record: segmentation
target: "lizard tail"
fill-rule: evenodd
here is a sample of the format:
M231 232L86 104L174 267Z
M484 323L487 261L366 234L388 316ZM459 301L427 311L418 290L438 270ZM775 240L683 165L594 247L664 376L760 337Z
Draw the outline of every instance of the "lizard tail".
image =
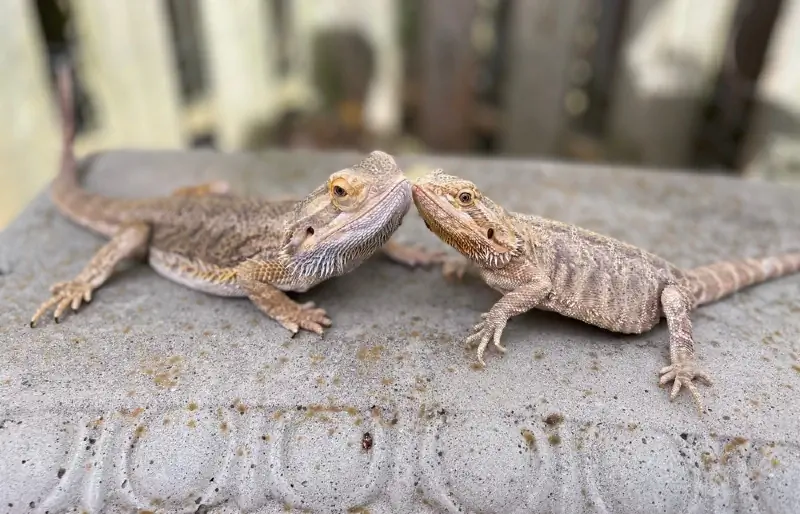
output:
M711 303L747 287L790 274L800 272L800 252L761 258L719 262L691 269L687 273L692 290L696 306Z
M52 184L51 191L51 198L60 211L77 224L109 236L114 234L119 223L113 214L124 201L105 197L85 190L81 187L77 162L74 154L75 118L73 103L73 87L70 66L63 64L57 69L57 92L62 128L62 148L60 170Z

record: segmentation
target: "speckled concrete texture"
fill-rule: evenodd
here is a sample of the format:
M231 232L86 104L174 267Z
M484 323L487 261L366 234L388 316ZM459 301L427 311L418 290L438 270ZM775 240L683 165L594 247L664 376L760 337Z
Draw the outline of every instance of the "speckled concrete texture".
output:
M244 300L215 298L166 281L145 266L127 268L96 293L93 303L57 325L48 319L32 330L27 322L53 282L73 277L103 241L63 219L44 194L0 235L0 512L318 512L423 513L446 512L692 512L800 512L800 275L765 284L702 309L694 317L699 359L715 380L714 388L700 388L710 412L700 419L686 391L673 404L658 386L657 370L669 361L665 325L643 336L617 336L550 313L528 313L512 320L504 334L507 355L489 351L486 370L474 368L474 351L464 347L463 337L499 296L474 277L448 284L436 270L408 270L377 255L355 271L300 296L326 308L335 323L322 339L306 332L294 338ZM402 165L438 166L472 179L505 207L575 222L643 246L685 265L800 248L800 189L696 175L580 167L519 161L449 159L420 156L399 158ZM164 194L179 186L220 178L230 180L235 190L273 196L304 194L333 171L357 161L358 154L279 153L228 156L200 150L191 153L115 152L94 158L86 183L94 191L129 197ZM398 234L402 241L442 247L412 210Z

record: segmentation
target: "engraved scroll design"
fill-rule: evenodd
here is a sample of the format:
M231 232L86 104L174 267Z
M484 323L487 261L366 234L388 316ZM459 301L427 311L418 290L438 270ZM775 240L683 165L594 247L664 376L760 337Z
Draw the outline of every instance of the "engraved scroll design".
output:
M310 512L458 512L543 512L562 509L579 512L634 512L645 503L660 512L715 512L738 509L749 512L800 512L800 447L791 444L662 432L631 426L569 422L547 425L537 414L511 415L499 413L437 412L417 416L336 407L250 408L234 405L229 408L174 409L166 412L113 412L101 416L81 415L79 423L66 423L55 414L27 416L3 420L0 429L0 469L9 474L0 485L0 501L7 512L63 512L73 510L91 512L194 512L202 507L208 512L276 512L289 507Z

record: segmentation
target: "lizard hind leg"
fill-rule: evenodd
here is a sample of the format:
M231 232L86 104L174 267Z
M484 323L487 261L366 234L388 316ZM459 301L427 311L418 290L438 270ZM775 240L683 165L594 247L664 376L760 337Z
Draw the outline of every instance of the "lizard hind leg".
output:
M129 258L141 258L147 253L150 228L146 223L134 223L121 226L115 235L96 253L85 267L73 280L57 283L50 288L51 297L40 306L31 319L30 326L34 327L39 318L51 308L55 308L54 319L57 324L62 315L69 306L76 312L83 303L91 302L93 291L103 285L113 273L117 265L122 261Z
M216 194L221 195L227 194L230 190L230 185L227 181L219 180L215 180L195 185L178 188L172 191L171 196L204 196Z
M442 275L447 279L460 280L467 270L469 265L467 260L462 257L456 257L448 256L444 251L431 251L419 246L405 245L391 239L381 248L382 253L392 261L399 263L412 268L423 266L429 266L433 264L442 264Z
M661 377L660 382L661 386L673 380L673 385L670 395L672 401L684 385L689 390L699 411L703 413L704 407L700 394L694 382L695 378L709 386L713 384L708 374L699 368L695 359L692 323L690 317L691 298L677 286L671 285L665 288L661 296L661 305L667 321L670 340L670 356L671 364L660 370Z

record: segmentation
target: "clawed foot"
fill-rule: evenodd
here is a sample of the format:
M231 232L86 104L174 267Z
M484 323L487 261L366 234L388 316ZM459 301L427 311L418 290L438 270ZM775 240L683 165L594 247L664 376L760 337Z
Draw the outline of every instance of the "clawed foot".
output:
M443 274L446 279L457 278L462 278L468 266L468 261L461 257L454 257L443 251L430 251L421 246L417 245L411 246L390 241L382 249L385 254L392 260L412 268L417 267L427 267L436 264L441 264Z
M712 386L712 381L707 373L699 369L694 361L685 361L681 362L677 362L660 370L661 377L660 384L663 385L670 381L673 381L673 385L670 395L670 400L674 400L683 385L691 392L698 410L702 413L704 408L699 391L693 381L696 379L708 386Z
M491 316L491 312L481 314L482 321L474 326L471 335L467 337L466 342L472 344L477 341L480 341L477 351L477 360L482 366L486 366L483 355L490 341L493 342L494 346L502 353L506 353L506 348L500 344L502 334L507 322L505 318Z
M469 267L469 261L463 258L447 256L442 259L442 273L446 280L461 280L465 274Z
M303 304L293 304L293 309L289 312L285 312L275 318L280 324L291 332L293 336L296 335L300 328L322 335L325 327L331 326L331 320L328 318L325 310L320 308L316 308L314 302L307 302Z
M87 283L81 281L59 282L50 288L52 295L50 299L43 303L33 316L30 323L30 327L34 327L39 318L49 309L55 306L54 317L55 322L59 323L61 317L65 310L71 306L72 311L77 311L83 302L87 303L91 302L93 288Z
M384 249L391 259L397 262L410 267L428 266L432 264L443 262L446 256L446 252L432 252L419 245L413 246L391 242L387 244Z

